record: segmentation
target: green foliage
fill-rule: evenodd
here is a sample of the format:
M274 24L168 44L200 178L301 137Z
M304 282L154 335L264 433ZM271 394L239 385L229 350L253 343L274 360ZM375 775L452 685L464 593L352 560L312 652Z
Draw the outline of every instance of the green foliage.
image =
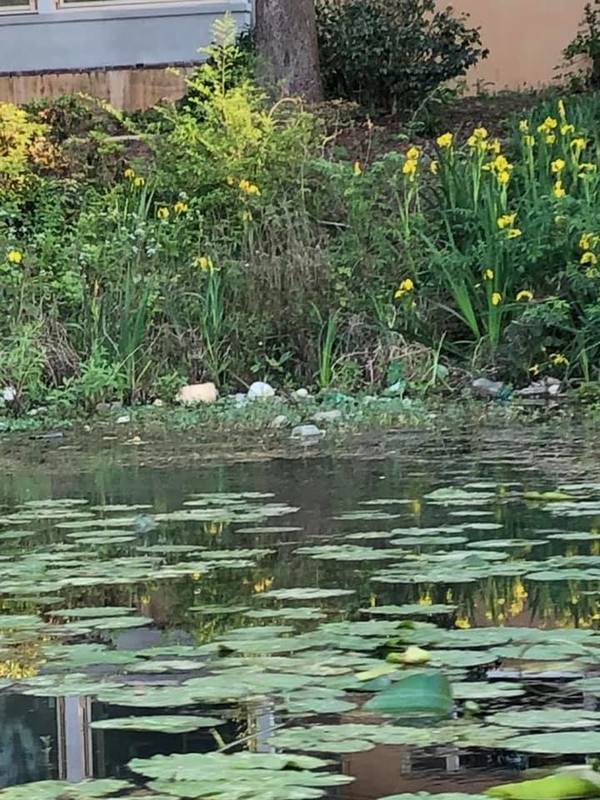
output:
M445 334L445 347L455 346L469 339L475 343L474 357L499 365L503 374L518 380L543 373L561 376L574 371L590 381L600 352L597 213L600 184L598 173L598 141L594 130L578 126L591 115L580 108L573 118L562 100L547 115L547 106L519 122L517 141L505 154L499 141L491 138L485 128L476 128L464 147L457 147L452 132L438 137L438 161L430 162L416 147L407 153L402 170L402 221L405 238L424 250L426 257L408 257L406 276L395 296L400 304L417 304L415 312L423 334L436 337L430 326L436 308L443 312L438 335ZM433 191L438 209L437 216L422 211ZM414 284L421 285L422 292L414 292ZM421 306L414 299L419 293Z
M54 157L52 148L45 138L47 129L45 125L32 119L26 111L8 103L0 102L0 133L1 137L0 160L0 197L4 200L12 194L22 192L30 183L34 173L33 169L36 163L51 165Z
M319 42L324 83L328 96L356 100L368 106L394 110L415 108L444 82L464 75L469 68L488 54L482 47L478 29L469 28L467 16L454 16L451 8L439 9L433 0L323 0L317 0Z
M334 380L335 370L335 353L336 349L339 323L339 311L331 312L325 321L321 315L316 306L315 309L321 328L319 339L319 346L318 359L319 363L318 376L318 384L321 389L326 389L330 387Z
M0 342L0 386L11 388L14 392L14 397L10 402L10 407L17 411L26 406L28 401L37 401L43 396L43 391L45 360L45 352L41 342L40 327L33 323L24 323L9 334Z
M62 386L55 390L50 396L50 400L58 406L62 406L67 410L74 407L81 407L88 411L93 411L99 403L111 401L121 397L126 385L126 376L118 366L108 360L105 352L101 350L94 350L89 358L81 364L80 373L76 376L66 378Z
M600 0L592 0L585 5L583 18L576 36L563 52L569 76L574 88L595 89L600 89Z
M454 375L443 362L491 367L509 379L524 383L536 375L597 381L600 340L598 177L600 99L594 94L557 106L546 101L515 125L508 142L500 144L481 127L462 146L457 135L443 134L434 147L411 147L362 162L334 159L323 119L297 101L283 100L273 106L251 77L247 55L237 46L231 19L219 23L207 63L191 77L186 100L132 120L103 107L101 131L94 128L94 106L70 98L40 109L45 127L31 129L65 153L68 145L93 140L92 169L29 163L30 145L18 136L6 155L26 169L27 179L0 209L0 299L5 310L0 325L3 385L16 387L18 409L39 401L91 410L100 402L172 400L184 381L215 380L223 394L262 378L289 389L308 384L342 398L345 391L384 391L389 417L412 414L409 397L451 386ZM383 13L391 26L386 48L399 35L420 48L430 37L455 34L449 52L466 37L474 54L478 35L443 11L423 22L429 0L382 7L372 0L359 9L349 0L343 14ZM420 62L408 89L396 74L397 88L426 108L441 74L426 79L427 63ZM107 137L117 124L138 134L128 158ZM395 84L382 82L383 91L392 98ZM41 125L17 114L19 125Z

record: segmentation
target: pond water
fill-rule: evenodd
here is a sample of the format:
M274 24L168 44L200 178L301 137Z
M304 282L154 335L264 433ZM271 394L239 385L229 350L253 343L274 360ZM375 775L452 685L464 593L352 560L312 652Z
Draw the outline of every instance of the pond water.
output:
M170 797L291 800L323 796L345 800L367 800L417 792L478 794L493 785L520 780L528 768L580 763L600 752L600 611L600 479L581 439L565 444L508 434L488 439L427 437L388 439L385 447L343 457L317 453L219 466L185 458L159 466L143 466L143 457L122 467L114 456L82 469L22 468L3 479L0 496L0 785L0 798Z

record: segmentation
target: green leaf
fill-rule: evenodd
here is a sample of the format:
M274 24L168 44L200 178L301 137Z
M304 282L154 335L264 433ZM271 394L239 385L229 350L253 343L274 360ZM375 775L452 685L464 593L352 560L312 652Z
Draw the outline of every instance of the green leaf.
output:
M573 500L578 500L577 496L569 493L558 491L547 491L543 492L533 491L526 491L523 496L527 501L546 503L552 503Z
M311 771L327 766L329 762L314 757L290 754L239 752L234 754L212 753L206 754L190 753L186 754L158 755L148 759L134 759L127 764L132 771L148 777L164 780L181 781L210 779L219 776L229 780L233 779L236 772L271 771L294 770L300 773L304 770Z
M521 696L525 694L525 690L521 684L514 682L490 681L492 682L456 682L452 684L452 688L455 699L466 700L484 700L502 698L511 698Z
M578 754L595 754L600 753L600 732L582 731L583 732L570 731L562 733L545 733L519 736L505 740L503 744L504 748L518 751L559 755Z
M490 797L505 798L509 800L572 800L579 798L598 797L599 791L598 786L576 775L562 774L558 773L541 779L525 781L519 783L507 784L491 788L486 792Z
M432 658L431 665L451 667L473 667L492 663L497 660L497 656L491 651L447 650L440 650L436 649L432 651Z
M100 798L109 796L123 791L132 785L126 781L111 779L101 779L97 780L87 780L77 784L70 783L63 781L43 781L14 786L0 790L0 800L88 800L88 798Z
M398 681L391 687L381 692L365 704L365 710L397 715L419 713L445 716L449 714L453 707L453 702L451 686L446 676L436 671L425 671L421 673L411 675Z
M136 608L120 607L114 607L107 606L103 607L82 607L69 609L65 608L53 610L47 614L56 617L78 618L82 619L86 618L99 619L103 617L119 617L128 615L135 612Z
M92 722L91 728L101 730L122 730L180 734L194 731L201 728L214 727L225 724L225 721L217 718L188 715L156 715L152 716L124 717L114 718Z
M389 795L379 799L380 800L488 800L488 798L484 795L457 793L430 794L426 792L422 792L418 793L409 793L405 794Z
M354 594L355 590L341 589L325 589L309 587L299 588L271 590L259 595L259 599L270 600L311 600L326 599L335 597L348 596Z
M457 605L443 604L422 605L415 603L413 604L376 606L369 608L360 609L360 613L367 615L399 617L411 616L415 617L445 615L453 613L457 609Z
M516 728L539 729L543 728L554 729L564 729L593 728L600 725L600 713L581 709L547 708L541 709L530 709L498 712L485 718L491 724Z
M110 688L98 692L98 702L119 706L129 706L143 708L180 707L197 703L196 696L193 691L185 686L154 686L146 684L137 684L133 687Z

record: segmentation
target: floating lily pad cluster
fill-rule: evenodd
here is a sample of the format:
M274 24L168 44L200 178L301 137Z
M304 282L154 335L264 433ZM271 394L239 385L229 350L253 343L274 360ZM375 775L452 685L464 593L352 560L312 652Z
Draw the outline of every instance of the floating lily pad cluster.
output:
M41 697L90 696L99 704L92 730L178 736L203 730L214 739L215 750L232 741L228 722L242 709L268 704L274 723L265 736L275 753L232 751L136 759L128 766L145 782L149 797L296 800L319 797L351 780L323 758L390 745L423 748L493 749L553 755L592 755L600 753L600 712L590 708L589 699L600 697L600 633L592 627L563 627L546 622L474 627L477 606L489 586L496 594L512 581L520 581L522 606L551 605L558 587L565 586L574 602L595 603L600 586L600 536L591 524L579 532L560 526L561 517L570 522L580 508L583 521L600 514L600 486L585 483L544 492L509 483L500 491L486 482L436 488L418 499L374 499L334 515L330 536L315 536L295 523L298 509L259 493L199 494L190 497L179 510L157 513L147 505L90 506L78 499L28 502L0 519L0 691ZM187 594L182 623L184 637L141 648L116 646L120 636L154 624L149 598L164 593L167 586ZM133 795L128 782L93 781L73 786L47 780L33 787L14 787L0 792L0 800L36 797L46 800ZM538 519L536 526L506 530L505 511L512 506ZM536 696L531 687L541 679L553 687L550 704ZM438 700L429 693L445 685Z

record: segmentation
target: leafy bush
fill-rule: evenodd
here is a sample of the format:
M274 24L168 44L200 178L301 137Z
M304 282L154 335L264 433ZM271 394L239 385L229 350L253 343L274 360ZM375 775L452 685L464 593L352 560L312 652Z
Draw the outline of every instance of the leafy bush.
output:
M324 85L329 96L346 98L383 109L414 108L446 81L464 75L469 68L487 55L487 50L482 48L479 30L468 26L466 15L454 16L450 8L440 10L434 0L317 0L319 44Z
M56 166L57 150L46 140L47 126L31 119L27 112L9 103L0 102L0 193L6 199L7 193L17 193L26 188L34 174L35 167L50 168Z
M584 16L575 39L565 48L563 55L566 60L567 71L574 87L600 89L600 0L594 0L587 3L584 10Z

